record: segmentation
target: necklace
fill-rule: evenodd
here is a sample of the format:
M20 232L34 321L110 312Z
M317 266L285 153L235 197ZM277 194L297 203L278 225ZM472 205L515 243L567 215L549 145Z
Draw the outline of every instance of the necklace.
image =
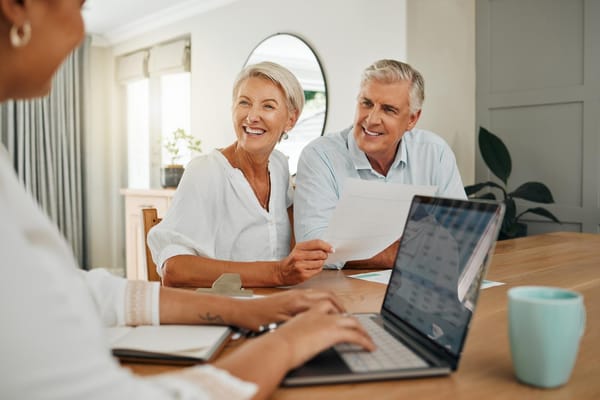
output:
M260 196L259 192L255 186L245 173L240 160L239 156L237 152L234 152L235 156L239 169L248 183L254 194L258 202L262 208L268 211L268 205L270 197L271 187L270 174L267 168L267 188L266 192L264 196Z

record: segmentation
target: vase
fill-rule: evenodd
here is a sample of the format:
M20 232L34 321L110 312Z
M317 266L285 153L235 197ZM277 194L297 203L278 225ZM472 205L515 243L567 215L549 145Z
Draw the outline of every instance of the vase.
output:
M184 167L180 165L167 165L169 166L162 167L160 176L161 186L164 188L176 188L178 185L182 177L184 171Z

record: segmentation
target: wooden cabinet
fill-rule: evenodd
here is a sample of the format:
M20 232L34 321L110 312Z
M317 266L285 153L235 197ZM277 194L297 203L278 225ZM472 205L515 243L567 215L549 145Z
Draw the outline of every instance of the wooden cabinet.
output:
M171 203L175 189L121 189L121 193L125 198L126 242L126 277L129 279L136 279L147 280L147 275L145 253L145 239L143 229L142 214L141 210L144 208L156 208L159 216L160 217L164 216Z

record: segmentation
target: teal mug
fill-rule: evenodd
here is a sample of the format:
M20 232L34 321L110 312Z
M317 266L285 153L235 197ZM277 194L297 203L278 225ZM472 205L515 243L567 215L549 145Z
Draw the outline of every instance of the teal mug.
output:
M532 286L514 287L508 291L509 334L512 359L516 376L521 382L538 387L549 388L561 386L567 382L573 369L578 351L580 339L584 332L586 315L582 295L578 292L554 287Z

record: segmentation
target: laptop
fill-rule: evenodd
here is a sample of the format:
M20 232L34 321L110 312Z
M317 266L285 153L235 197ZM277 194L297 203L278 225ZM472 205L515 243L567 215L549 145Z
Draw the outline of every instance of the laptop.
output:
M297 386L445 375L457 369L482 282L491 259L504 213L504 204L479 201L471 201L421 196L414 196L380 313L355 314L376 342L377 350L368 352L349 344L341 344L324 351L302 366L290 372L283 380L283 386Z

